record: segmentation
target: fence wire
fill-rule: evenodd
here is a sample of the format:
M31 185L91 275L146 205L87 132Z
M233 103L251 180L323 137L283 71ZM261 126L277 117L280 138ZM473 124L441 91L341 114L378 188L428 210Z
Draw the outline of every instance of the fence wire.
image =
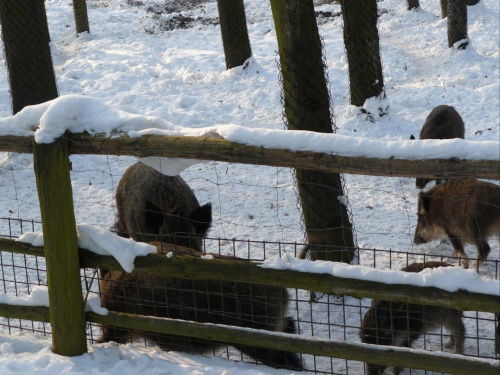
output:
M139 280L122 279L126 276L120 273L115 279L115 288L124 288L132 294L124 300L115 299L115 303L130 302L127 312L136 313L140 310L144 314L223 323L243 326L252 325L261 320L273 325L274 310L281 303L272 287L259 287L255 289L239 289L235 283L212 281L182 281L178 279L146 276ZM318 293L316 302L311 303L307 290L291 289L288 293L288 306L282 317L290 317L300 335L351 342L360 342L360 329L367 313L370 309L370 300L322 294ZM0 253L0 293L21 296L29 294L35 285L46 285L45 259L33 256L14 254L5 251ZM215 238L205 238L202 248L231 257L235 255L223 244L228 242L239 256L256 261L262 261L273 256L286 254L297 255L303 244L297 243L256 241ZM154 334L143 336L124 329L118 341L129 340L137 345L168 348L170 344L177 350L184 350L210 356L214 355L250 363L259 363L254 358L230 345L210 347L210 351L202 351L206 344L198 340L180 339ZM492 359L500 357L494 351L495 317L492 313L464 312L462 319L465 326L465 355ZM359 248L359 263L365 266L398 269L422 262L446 262L457 266L460 259L444 255L414 254L392 250ZM365 373L366 365L362 362L302 354L300 358L305 369L320 374L334 374ZM452 350L444 348L449 339L449 331L438 324L437 328L418 336L411 347L432 351ZM50 324L16 319L0 318L0 331L10 334L21 331L51 336ZM0 235L5 238L15 238L22 233L40 229L41 224L37 221L6 218L1 218L0 223L3 231ZM398 304L394 303L390 305L394 310L388 314L410 315L414 325L424 325L436 320L436 311L431 318L420 310L425 308L419 305ZM92 295L99 295L103 288L103 280L110 275L98 276L94 281L95 269L84 269L82 273L82 287ZM96 343L101 339L102 329L99 325L87 323L87 338L89 343ZM483 267L491 278L500 279L500 261L488 259ZM394 328L389 334L415 335L413 331L406 329L401 332ZM450 311L443 309L439 319L446 319ZM258 297L259 293L265 300L263 309ZM243 306L249 309L238 311L232 306ZM385 312L383 303L377 313ZM241 321L246 315L250 322ZM119 311L123 311L123 306L117 305Z
M317 293L312 303L308 290L288 289L286 310L282 311L281 288L249 286L240 290L241 284L216 281L182 281L178 279L153 277L131 278L120 272L112 282L111 287L103 292L103 284L109 283L110 273L97 274L95 269L84 269L81 274L83 288L88 294L117 299L111 305L128 312L214 322L251 327L261 320L267 329L285 326L291 321L301 336L325 338L349 342L361 342L360 330L369 311L373 311L370 300ZM242 178L236 165L215 162L200 168L202 174L191 173L186 179L205 200L214 202L214 227L222 236L209 236L203 239L202 251L260 262L284 254L299 255L306 241L293 242L297 232L305 233L305 223L299 231L289 216L295 215L302 219L297 177L290 179L286 168L276 168L272 178L267 179L260 173L264 167L247 167L248 180ZM395 249L410 244L413 226L408 207L411 198L406 179L400 179L389 187L381 182L377 189L363 187L362 179L341 175L341 184L351 227L343 223L341 227L352 229L356 259L352 263L379 269L400 269L416 263L443 262L459 265L459 258L450 255L448 243L429 255L412 246L406 251L358 246L358 236L365 245L371 238L390 237L395 239ZM114 196L118 180L131 158L121 158L116 169L109 157L96 169L88 168L84 158L75 155L73 174L80 182L88 178L88 186L75 189L75 211L77 217L84 218L108 230L117 214ZM326 117L333 133L337 130L328 75L328 65L323 41L314 52L321 55L322 73L306 59L289 59L285 66L279 65L283 118L286 128L290 125L288 119L295 119L304 113L293 105L305 102L314 106L319 98L296 96L305 87L314 94L323 90L311 76L327 83L326 93L318 101L327 103ZM13 164L9 153L7 162L0 160L2 210L9 200L9 217L0 217L0 237L14 239L25 233L41 230L41 221L20 219L27 206L38 205L35 197L18 193L17 186L31 184L35 190L33 175L26 178L25 171L33 168L20 156ZM0 249L0 293L12 296L25 296L30 294L35 286L47 286L45 258L7 252ZM465 355L481 358L498 359L500 354L495 352L494 343L498 322L493 314L467 311L459 318L452 312L440 310L431 314L445 320L451 316L462 320L465 326ZM115 340L128 340L140 345L167 348L171 347L253 363L257 362L251 351L239 350L229 345L213 347L207 352L202 351L204 344L198 340L180 339L152 334L137 336L125 329ZM320 374L356 374L366 372L366 364L355 361L301 354L300 359L305 369ZM412 347L433 351L450 350L445 348L449 338L448 331L439 324L437 329L417 336L403 324L403 329L389 328L389 340L398 335L414 337ZM402 317L403 322L411 319L417 326L430 324L430 318L424 307L417 305L399 304L395 307L380 300L376 314ZM21 331L51 336L50 324L16 319L0 318L0 332L10 334ZM155 9L149 8L148 15L156 14L158 23L152 32L194 25L194 17L178 15L167 22ZM371 225L378 220L369 217L385 214L390 209L399 211L405 224L396 223L390 229ZM479 272L482 277L500 280L500 263L499 259L487 259ZM370 80L371 87L377 71L366 72L373 64L356 59L361 65L350 64L351 70L359 71ZM89 343L97 343L102 337L102 326L87 323L87 338ZM265 200L274 220L259 221L260 212L256 203ZM355 198L364 194L376 196L373 204L362 208ZM298 77L286 90L283 82L283 69ZM245 239L231 237L233 233L241 233L234 228L246 228L254 234ZM40 24L39 20L29 21L32 15L28 13L28 21L23 18L23 26L31 35L30 25ZM378 38L372 49L377 53L369 57L371 62L379 60ZM274 232L282 240L262 241L253 237L265 238ZM388 332L375 326L375 336L377 340ZM298 47L298 55L309 56L311 49ZM354 223L366 217L371 220L355 229ZM197 22L217 25L217 19L207 18ZM29 61L21 67L33 70L37 65ZM376 11L369 14L369 23L375 23ZM36 45L26 45L33 57ZM2 20L2 28L9 30L8 20ZM103 180L108 180L109 187L99 188ZM116 289L131 293L117 296ZM345 243L337 247L339 252L346 248ZM4 43L10 44L9 37L4 37ZM324 251L335 251L330 245ZM493 248L498 250L498 242L494 242ZM30 94L37 94L37 90L30 89ZM175 1L165 6L177 6ZM29 74L22 71L21 78ZM307 72L303 76L296 71ZM289 197L295 197L291 205ZM100 180L96 175L106 176ZM10 79L18 79L11 74Z

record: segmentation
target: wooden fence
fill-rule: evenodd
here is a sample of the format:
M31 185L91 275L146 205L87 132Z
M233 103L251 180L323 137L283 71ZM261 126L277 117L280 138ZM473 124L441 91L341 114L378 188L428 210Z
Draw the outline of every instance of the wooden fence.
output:
M206 326L200 323L161 318L143 317L122 313L110 313L105 316L84 312L80 274L80 268L93 268L122 269L113 258L99 256L77 248L76 233L69 169L69 154L94 154L174 157L300 168L380 176L425 177L471 177L491 179L500 179L500 160L471 161L454 159L406 160L336 156L328 154L264 148L233 143L225 140L192 137L150 136L131 138L125 135L110 139L102 135L68 134L49 145L36 145L31 137L0 137L0 151L34 153L34 164L41 210L45 245L43 249L9 240L0 240L0 250L46 257L50 307L26 307L0 304L0 316L51 322L52 328L53 351L63 355L78 355L86 352L85 321L155 332L174 334L237 344L246 344L303 353L458 374L498 374L500 361L400 348L388 348L373 345L314 338L216 325ZM175 256L171 258L155 254L136 259L134 272L194 279L211 279L236 281L303 289L363 298L372 298L449 307L461 310L500 313L500 297L461 291L451 293L436 288L386 284L297 271L265 269L254 263L223 259L205 260L189 256Z

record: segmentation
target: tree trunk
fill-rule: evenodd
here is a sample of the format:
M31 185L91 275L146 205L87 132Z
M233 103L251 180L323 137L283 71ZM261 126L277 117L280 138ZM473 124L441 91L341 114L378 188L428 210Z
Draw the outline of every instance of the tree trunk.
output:
M448 44L449 48L454 47L458 49L465 49L468 44L467 37L467 8L465 0L448 0L447 10L448 12L448 30L447 34L448 38Z
M84 32L89 32L89 25L87 9L86 2L85 0L73 0L73 6L76 29L77 34Z
M349 68L350 92L350 104L361 107L369 97L385 97L379 43L379 38L377 26L377 5L376 0L365 0L363 1L341 1L341 5L344 23L344 40ZM380 108L379 111L381 115L385 113L385 108Z
M407 0L407 6L408 10L415 9L413 8L417 8L421 5L419 5L419 0Z
M326 83L322 55L322 47L318 31L312 0L293 1L289 0L270 0L277 34L284 94L285 110L289 130L307 130L332 134L332 120L330 114L329 94ZM354 241L346 207L337 198L343 195L340 174L297 169L296 174L308 240L312 244L311 253L313 260L318 259L351 262L354 252Z
M218 6L221 31L226 63L226 68L229 69L242 65L252 54L247 28L243 0L218 0Z
M447 17L448 11L448 0L440 0L441 11L441 15L443 19Z
M12 100L13 114L17 113L26 106L42 103L58 97L56 82L49 45L50 39L45 10L44 0L0 0L0 21L2 28L2 35L4 46Z

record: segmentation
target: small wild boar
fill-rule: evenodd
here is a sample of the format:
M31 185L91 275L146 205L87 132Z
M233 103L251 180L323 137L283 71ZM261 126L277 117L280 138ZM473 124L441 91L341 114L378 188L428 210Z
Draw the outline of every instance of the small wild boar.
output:
M429 190L419 194L418 209L418 220L414 238L414 243L418 245L436 239L448 237L454 248L453 256L461 257L461 264L464 269L469 267L468 259L464 251L463 242L476 244L479 259L470 266L476 268L486 259L490 251L490 247L487 241L489 237L500 234L500 186L484 181L469 178L467 179L452 179Z
M432 110L428 116L421 130L419 138L420 140L429 139L448 139L459 138L464 139L464 123L461 117L454 107L445 105L439 105ZM416 178L416 188L423 189L432 179L421 178ZM414 135L411 135L410 139L415 139ZM442 181L436 180L437 185Z
M237 282L206 280L188 280L170 277L131 274L119 271L108 271L100 285L102 306L112 311L209 323L229 325L289 333L297 333L293 319L286 316L289 296L285 288ZM223 343L173 335L143 332L135 332L111 326L104 326L101 342L113 340L120 343L125 343L135 336L144 336L156 342L162 350L171 350L188 352L198 354L219 348ZM296 353L241 345L234 345L237 349L253 358L273 367L301 370L302 366L299 357ZM186 249L175 245L175 252L179 254L203 254L192 249ZM173 245L157 246L158 253L168 253ZM225 258L216 254L211 254L218 258Z
M116 193L116 199L118 218L115 228L120 236L133 238L137 242L161 241L201 250L202 245L201 239L207 232L211 224L212 216L210 203L200 206L196 197L191 189L180 176L167 176L142 163L138 162L127 169L120 181Z
M455 353L462 353L465 336L465 327L462 321L462 311L441 307L380 300L373 300L371 306L366 313L361 326L360 335L363 343L404 347L408 347L423 334L443 326L450 332L449 342L445 344L445 348L453 348ZM448 267L452 265L442 262L413 263L402 270L408 272L420 272L426 268ZM367 363L367 375L379 375L383 374L387 366ZM402 369L395 367L393 370L395 375L399 374Z

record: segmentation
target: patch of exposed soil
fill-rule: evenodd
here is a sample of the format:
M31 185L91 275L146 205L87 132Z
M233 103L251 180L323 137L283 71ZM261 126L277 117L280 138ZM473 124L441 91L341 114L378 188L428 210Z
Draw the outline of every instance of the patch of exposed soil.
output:
M139 0L127 0L129 6L144 7L150 19L155 21L144 29L148 33L152 33L168 31L176 29L185 29L194 27L197 25L217 25L219 21L218 17L206 17L203 8L204 4L215 1L213 0L168 0L145 3Z

